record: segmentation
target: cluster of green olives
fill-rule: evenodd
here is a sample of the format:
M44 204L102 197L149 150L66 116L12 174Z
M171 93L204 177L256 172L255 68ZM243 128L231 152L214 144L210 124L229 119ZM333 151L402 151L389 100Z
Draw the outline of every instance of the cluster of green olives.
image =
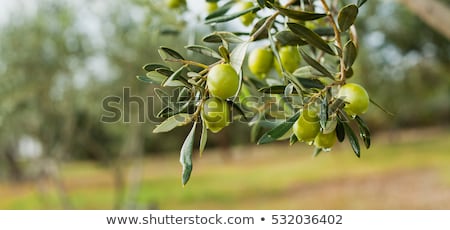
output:
M207 78L207 85L210 97L210 98L203 102L201 116L205 123L208 129L214 133L217 133L225 127L229 125L230 121L230 108L226 101L229 98L237 94L239 87L239 76L235 69L229 63L222 63L214 66L210 69Z
M267 75L271 70L273 66L281 77L282 75L282 68L280 67L280 63L284 70L290 73L294 72L300 65L301 61L301 57L296 47L297 46L283 46L279 48L278 53L280 58L279 62L275 57L272 51L269 47L260 47L255 49L251 51L248 57L248 67L252 74L263 80Z
M298 140L306 142L313 142L317 148L328 149L332 147L336 142L337 138L335 129L327 130L321 130L320 120L317 111L304 109L302 113L293 126L293 131ZM354 83L348 83L341 86L336 96L345 102L344 110L348 115L353 116L359 115L364 113L367 111L369 104L369 97L367 92L361 85Z

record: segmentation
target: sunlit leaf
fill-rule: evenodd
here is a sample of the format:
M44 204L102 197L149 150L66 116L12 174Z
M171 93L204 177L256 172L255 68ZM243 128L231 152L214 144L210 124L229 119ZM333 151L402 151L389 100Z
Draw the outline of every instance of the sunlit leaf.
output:
M353 25L358 13L358 8L356 5L352 4L351 4L344 7L339 11L338 16L338 22L340 31L343 32L349 29L351 25Z
M153 129L153 133L161 133L170 131L177 127L185 125L191 121L192 120L192 116L191 114L181 113L168 118L160 124L156 126L154 130Z
M163 86L167 87L168 86L182 86L191 87L191 86L188 82L181 74L184 69L184 67L182 67L178 69L178 70L174 72L163 82Z
M195 121L191 130L185 140L182 146L180 153L180 162L182 166L182 183L183 187L188 181L190 177L192 170L193 166L192 161L193 148L194 144L194 139L196 126L196 122Z
M219 59L223 58L217 52L212 49L208 47L197 45L189 45L191 46L186 46L185 48L191 51L199 53L204 55L207 56Z
M213 43L221 43L224 41L228 42L229 43L240 43L244 42L241 38L234 34L230 32L222 31L216 31L206 36L202 39L204 42Z
M246 56L247 49L249 44L248 42L244 42L239 44L233 49L233 50L230 55L230 60L231 64L236 71L237 73L241 72L241 70L244 60Z

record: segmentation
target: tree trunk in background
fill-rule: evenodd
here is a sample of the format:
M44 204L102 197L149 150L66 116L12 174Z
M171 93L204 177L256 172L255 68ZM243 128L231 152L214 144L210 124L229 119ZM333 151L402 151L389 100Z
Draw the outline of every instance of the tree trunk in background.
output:
M445 4L437 0L429 0L427 1L423 0L397 0L403 4L416 15L432 28L450 40L450 8Z

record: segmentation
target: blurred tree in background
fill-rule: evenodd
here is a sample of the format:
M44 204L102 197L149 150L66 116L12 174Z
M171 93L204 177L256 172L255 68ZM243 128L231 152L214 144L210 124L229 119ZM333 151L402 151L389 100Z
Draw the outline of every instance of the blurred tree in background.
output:
M159 153L176 150L180 147L173 144L184 138L187 129L181 128L174 133L155 136L151 132L154 124L147 120L144 124L138 121L140 113L153 114L151 106L158 106L158 101L145 102L143 109L132 96L145 97L155 95L153 86L141 84L135 78L142 64L152 60L159 60L157 49L160 45L169 45L175 48L198 42L208 27L200 24L203 14L200 9L191 13L162 9L159 1L116 1L107 3L103 1L67 1L43 0L39 1L10 1L10 7L5 7L1 20L0 49L0 176L20 181L31 175L49 175L57 181L59 162L72 159L90 159L112 168L117 186L117 203L124 199L123 186L124 180L121 168L127 162L138 159L145 153ZM360 58L355 67L355 75L365 75L357 79L362 81L376 102L387 108L395 116L388 116L373 106L366 119L376 128L387 128L423 125L448 125L450 90L450 44L447 38L429 27L403 6L391 1L369 1L361 14L365 17L357 22L362 46ZM210 144L240 144L249 142L245 124L236 124L229 127L228 131L212 137ZM102 108L103 99L109 96L116 96L121 100L115 105L123 109L122 118L130 116L131 122L101 123L100 118L104 112ZM130 88L131 98L124 95L124 88ZM60 183L61 197L64 201L64 186Z

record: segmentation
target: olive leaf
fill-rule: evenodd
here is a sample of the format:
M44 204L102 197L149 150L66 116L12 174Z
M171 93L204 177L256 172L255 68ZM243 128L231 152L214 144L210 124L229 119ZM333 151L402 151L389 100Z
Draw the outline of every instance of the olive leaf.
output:
M169 69L170 71L170 68L166 66L160 64L150 63L151 64L147 64L142 67L142 69L143 69L148 72L155 71L157 69Z
M200 139L199 152L200 157L201 157L203 153L206 146L207 140L208 135L207 130L206 122L202 119L202 131Z
M304 21L307 21L316 20L327 16L327 14L322 13L306 12L308 11L293 10L281 7L281 6L274 4L273 7L277 9L280 13L281 14L290 18L293 19Z
M158 51L160 55L163 60L166 60L168 56L175 58L175 59L184 60L183 56L179 54L179 53L174 50L170 48L161 46L158 50Z
M225 15L233 6L233 2L231 1L230 1L219 8L207 16L206 16L205 20L209 20L217 17Z
M343 52L344 56L343 59L344 57L345 70L350 70L353 64L356 59L357 55L357 49L354 43L350 40L345 44Z
M193 126L191 130L185 140L182 146L180 153L180 162L182 166L182 184L184 187L190 178L193 166L192 161L192 157L194 141L195 131L197 122L194 122Z
M214 58L221 59L222 57L217 52L212 49L208 47L197 45L192 45L184 47L188 50L202 54L206 56L212 57Z
M360 7L368 0L358 0L357 2L357 6Z
M205 20L205 24L220 23L229 21L234 19L251 12L256 12L261 8L258 6L254 6L248 9L228 15L224 15L212 18L207 19Z
M291 31L298 35L303 39L309 43L311 45L321 50L322 50L331 55L336 55L335 53L327 43L326 41L325 41L316 33L304 26L296 23L287 23L288 26Z
M364 143L366 148L369 149L371 144L371 137L369 129L367 125L363 119L360 116L356 116L355 119L357 121L360 132L360 135L363 140Z
M153 131L153 133L159 133L168 132L179 126L181 126L185 125L191 121L193 116L192 114L182 113L178 114L177 114L168 118L164 121L161 124L157 125Z
M300 53L303 58L309 65L317 70L325 76L334 80L334 78L332 74L322 65L311 57L305 52L301 49L299 49L300 51Z
M221 43L225 41L225 42L232 43L240 43L244 42L242 39L233 33L224 31L216 31L204 37L203 37L202 41L209 43Z
M358 139L354 132L351 128L347 123L342 123L344 127L345 132L346 134L349 139L349 141L354 152L357 157L360 158L360 147Z
M281 31L276 34L274 36L281 46L287 46L304 45L309 44L299 36L291 31L285 30L286 31Z
M358 13L358 8L356 5L352 4L351 4L344 7L339 11L338 16L338 22L339 28L341 32L344 32L349 29L351 25L353 25Z
M283 136L285 133L289 131L295 122L299 117L300 116L300 112L298 112L284 122L275 127L267 132L259 139L257 143L257 145L270 143L275 141L279 138Z

